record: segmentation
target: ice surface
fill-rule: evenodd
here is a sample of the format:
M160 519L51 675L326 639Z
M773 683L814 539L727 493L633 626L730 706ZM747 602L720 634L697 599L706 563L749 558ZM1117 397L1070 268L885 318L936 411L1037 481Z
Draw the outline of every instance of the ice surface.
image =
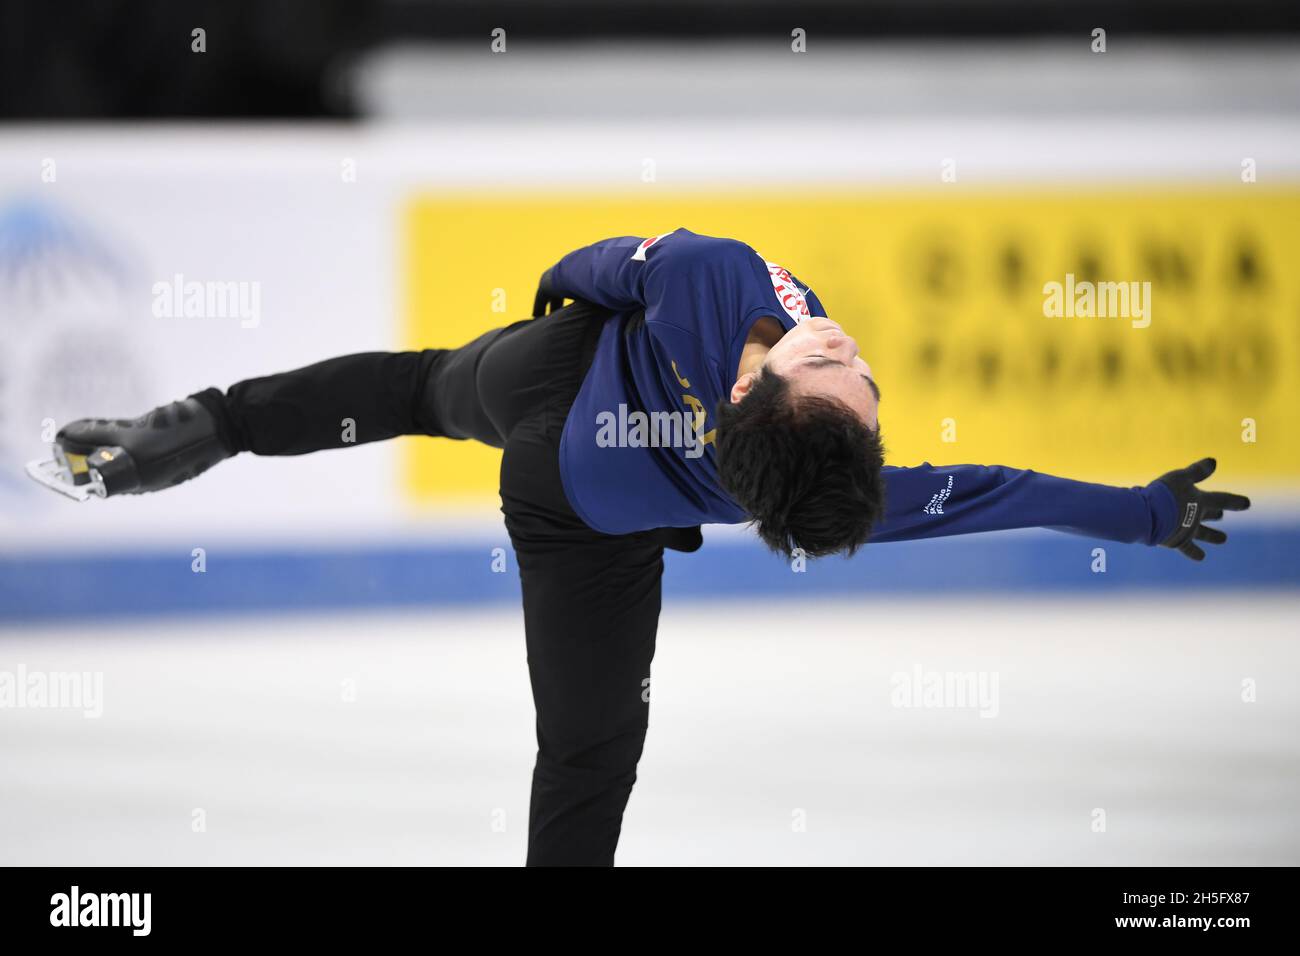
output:
M650 736L618 851L620 864L1300 864L1300 653L1295 635L1300 596L1235 594L1203 599L1159 595L1107 600L882 601L674 606L665 609L653 674ZM519 614L424 611L311 618L212 618L111 624L83 634L61 627L0 630L0 672L102 671L105 712L96 720L74 710L0 709L0 864L519 864L524 855L534 728ZM896 675L916 672L997 674L996 717L967 708L895 707ZM191 821L201 807L207 831L195 833ZM1093 832L1096 809L1105 810L1105 832ZM1246 680L1254 681L1256 701L1242 701Z

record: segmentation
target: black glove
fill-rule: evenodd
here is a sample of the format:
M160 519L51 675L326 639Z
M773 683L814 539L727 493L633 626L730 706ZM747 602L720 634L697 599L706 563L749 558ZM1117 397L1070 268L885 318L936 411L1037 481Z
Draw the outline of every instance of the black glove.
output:
M535 299L533 314L534 318L542 317L563 307L564 295L556 291L552 285L552 269L548 269L541 277Z
M1201 561L1206 555L1193 539L1215 544L1223 544L1228 536L1218 528L1207 526L1202 522L1220 520L1225 511L1244 511L1250 507L1250 500L1244 496L1223 492L1207 492L1197 488L1196 484L1205 480L1215 471L1216 461L1212 458L1205 458L1185 468L1168 472L1157 479L1172 491L1177 504L1177 525L1174 532L1160 545L1175 548L1192 560Z

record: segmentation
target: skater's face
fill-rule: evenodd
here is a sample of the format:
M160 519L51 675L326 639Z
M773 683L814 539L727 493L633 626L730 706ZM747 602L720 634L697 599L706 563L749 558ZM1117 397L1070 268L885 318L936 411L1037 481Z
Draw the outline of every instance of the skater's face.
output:
M762 366L788 380L795 395L816 395L835 400L854 411L869 428L878 429L879 393L868 364L860 357L857 342L835 322L825 317L815 317L804 321L786 333L771 347Z

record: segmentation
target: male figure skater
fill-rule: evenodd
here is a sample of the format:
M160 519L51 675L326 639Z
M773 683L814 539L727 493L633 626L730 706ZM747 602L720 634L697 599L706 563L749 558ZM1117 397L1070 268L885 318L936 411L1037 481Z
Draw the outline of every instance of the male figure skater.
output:
M519 569L538 743L530 810L528 864L611 864L647 728L648 701L642 696L655 646L664 548L690 552L701 546L700 524L752 522L763 541L782 554L851 554L863 544L1040 525L1107 540L1169 546L1199 562L1202 542L1223 543L1227 536L1203 522L1250 506L1244 497L1196 488L1215 468L1210 458L1136 488L1108 487L999 466L885 467L880 439L879 391L855 341L827 316L813 292L743 243L676 230L659 236L613 238L570 253L543 275L533 318L487 332L462 348L352 355L194 395L133 420L80 419L58 433L53 462L32 466L34 477L75 496L149 492L178 484L233 454L293 455L342 446L342 419L355 421L357 443L413 434L475 440L503 449L499 491Z

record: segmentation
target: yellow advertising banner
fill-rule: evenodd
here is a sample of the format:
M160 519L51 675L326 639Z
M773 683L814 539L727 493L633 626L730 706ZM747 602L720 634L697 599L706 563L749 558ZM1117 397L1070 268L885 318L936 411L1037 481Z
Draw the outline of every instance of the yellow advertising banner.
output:
M805 191L784 187L755 192L616 193L425 194L412 199L404 210L406 304L405 345L411 349L460 345L486 329L528 316L539 274L570 250L613 235L651 236L678 227L742 240L794 273L857 340L882 390L881 422L891 464L964 463L1004 464L1085 479L1138 484L1204 455L1214 455L1231 481L1300 479L1300 189L1270 189L1244 183L1236 188L1042 188L1031 191ZM495 493L500 452L465 443L408 439L404 483L416 501Z

